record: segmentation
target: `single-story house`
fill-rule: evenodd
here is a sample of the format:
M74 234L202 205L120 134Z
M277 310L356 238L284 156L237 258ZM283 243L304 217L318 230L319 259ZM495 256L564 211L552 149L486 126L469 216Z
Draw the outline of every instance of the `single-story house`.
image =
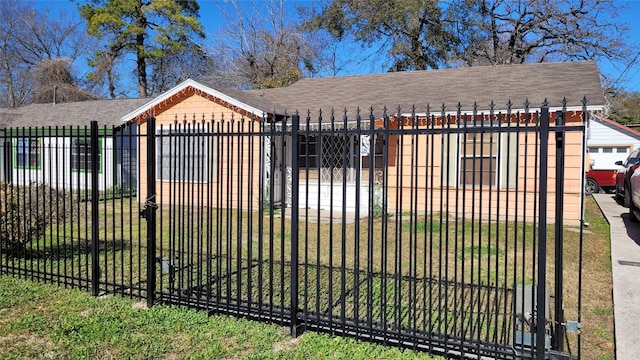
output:
M101 191L117 186L133 188L137 187L137 140L130 136L137 134L137 124L125 124L120 121L121 117L148 102L150 99L121 99L119 100L93 100L80 102L33 104L21 108L0 110L0 158L2 162L0 169L0 181L21 185L34 182L45 183L57 188L80 190L87 189L91 180L85 175L91 171L90 155L89 126L91 121L97 121L99 127L100 141L99 167L100 171L99 186Z
M469 118L456 119L462 114L481 114L488 123L511 123L525 112L525 100L537 109L547 99L553 119L556 111L565 107L567 111L566 122L571 125L583 125L583 99L587 99L587 116L603 110L605 103L597 64L592 61L580 62L531 64L388 73L367 75L303 79L285 88L242 91L229 89L190 79L121 117L121 123L137 123L141 134L147 134L146 120L150 115L156 118L158 135L177 128L182 124L210 124L217 132L238 134L238 140L249 133L259 131L261 124L276 127L298 110L304 119L310 113L308 126L319 128L351 128L359 126L355 116L359 108L367 122L371 108L376 128L382 126L383 109L388 109L389 127L397 129L411 116L425 119L418 127L426 128L429 124L426 111L430 104L438 126L448 123L460 124ZM504 169L515 167L494 154L477 157L476 151L486 151L474 146L476 159L465 153L467 139L462 135L436 135L428 140L423 134L411 141L436 143L435 154L428 166L426 157L410 152L407 147L411 140L403 141L389 137L386 186L389 190L388 207L393 212L412 207L405 202L438 202L434 208L452 209L457 193L448 189L462 188L468 194L486 192L488 187L467 186L471 180L463 175L461 164L487 159L492 173L477 177L490 182L490 191L513 193L510 204L505 202L508 197L498 197L481 204L469 202L461 211L471 213L492 213L498 209L509 208L522 190L531 190L538 183L525 178L537 175L536 162L522 161L531 169L512 176ZM276 184L269 198L287 205L290 199L291 149L284 146L290 139L275 139L270 145L251 137L221 146L206 141L204 150L196 151L194 146L189 146L193 164L200 164L198 172L203 174L216 167L216 175L212 177L196 177L170 171L172 163L188 155L175 148L168 137L165 144L156 145L159 190L156 201L163 203L171 191L190 195L200 183L222 183L231 180L242 183L245 188L228 187L232 191L207 194L209 187L201 187L205 197L219 204L228 204L231 196L234 206L257 208L258 194L268 189L259 189L261 173L250 170L256 162L275 161L274 173L266 175ZM362 156L361 163L367 163L370 151L354 151L364 143L359 135L345 137L328 134L299 138L305 158L300 160L306 176L309 168L318 170L318 176L301 181L299 189L305 200L299 206L355 210L354 188L362 188L360 209L367 209L369 183L365 177L358 179L339 169L351 168L354 156ZM565 136L565 222L576 224L580 218L585 145L581 132ZM532 143L512 141L506 135L497 133L491 142L512 144L501 148L520 157L533 157L537 152L530 150ZM146 145L140 143L140 184L146 181ZM409 165L432 169L420 172L412 179L401 181L410 171L401 169ZM320 164L308 159L319 153L333 160ZM554 203L553 179L549 179L549 202ZM328 119L333 108L339 120L332 126ZM534 201L527 201L532 207L525 209L532 219L535 215ZM322 168L330 167L331 181L324 179ZM416 192L413 197L401 195L409 188ZM342 122L342 114L350 114L349 121ZM147 196L144 187L140 191L141 200ZM553 218L554 209L549 208L549 217ZM278 191L283 181L286 191ZM260 149L270 156L262 158Z
M617 161L624 161L632 151L640 146L640 133L636 130L616 122L603 116L597 115L590 118L589 130L587 138L587 145L591 160L593 161L593 170L615 170L620 167L614 163Z

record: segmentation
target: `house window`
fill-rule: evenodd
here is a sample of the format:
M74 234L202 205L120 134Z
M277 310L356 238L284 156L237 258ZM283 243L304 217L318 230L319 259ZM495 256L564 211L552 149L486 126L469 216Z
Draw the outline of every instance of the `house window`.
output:
M461 136L461 142L460 146L461 150L459 176L459 185L493 186L497 185L497 167L498 157L499 133L473 133Z
M517 132L491 132L491 128L487 126L487 132L481 133L443 134L443 139L441 175L444 183L448 186L481 187L515 188L517 184L517 172L519 164L519 136Z
M618 147L617 149L616 147L616 152L619 153L625 154L628 153L629 148L627 147Z
M604 153L613 153L613 148L611 147L604 147L602 148L603 152Z
M299 157L298 157L300 168L308 168L317 169L319 163L320 147L319 136L309 136L299 135Z
M91 140L83 138L76 138L72 139L71 154L71 167L72 171L85 172L90 172L92 168L91 149ZM99 146L98 159L98 167L100 172L102 171L101 166L101 146Z
M298 158L300 169L299 175L304 179L320 180L320 182L325 183L333 182L338 183L344 181L352 184L355 180L355 167L357 154L356 147L357 141L355 136L331 135L312 135L310 136L300 136L298 149L299 153ZM318 169L318 171L308 171L311 169Z
M16 161L16 165L18 168L29 169L41 169L41 164L40 143L39 139L33 138L17 138Z
M162 181L195 182L208 182L210 177L209 171L210 167L210 163L216 160L214 141L217 138L204 134L198 133L194 130L190 131L162 129L158 134L156 140L157 180ZM216 166L212 163L210 168L215 170Z

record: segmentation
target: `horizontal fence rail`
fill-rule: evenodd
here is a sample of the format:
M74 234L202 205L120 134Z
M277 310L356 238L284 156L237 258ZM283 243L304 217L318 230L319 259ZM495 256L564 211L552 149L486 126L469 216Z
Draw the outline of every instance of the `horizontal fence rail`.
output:
M140 271L145 268L144 254L145 250L140 241L145 231L139 226L138 215L140 206L136 196L138 185L137 164L139 139L134 126L125 126L117 128L99 128L94 123L92 127L63 127L6 129L0 133L2 168L0 172L2 179L0 194L2 217L0 222L2 262L2 272L91 291L95 296L99 293L118 292L134 297L144 296L147 290L144 277Z
M567 294L563 288L562 249L563 225L582 225L584 128L587 111L542 108L513 110L510 102L505 111L447 109L357 113L311 113L259 118L168 114L121 127L4 129L2 139L0 272L84 289L94 294L117 293L147 300L149 307L158 302L196 307L203 310L264 320L290 327L293 337L306 330L324 331L456 357L467 356L543 358L553 354L569 357L565 344L579 349L580 335L566 333L564 313L579 314L580 308L564 309L564 296L579 304L580 294Z

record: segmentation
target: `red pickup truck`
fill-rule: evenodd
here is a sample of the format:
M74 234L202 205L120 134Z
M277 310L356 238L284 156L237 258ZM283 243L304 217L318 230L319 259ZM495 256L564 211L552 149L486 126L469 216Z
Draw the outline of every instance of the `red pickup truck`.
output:
M615 191L616 181L616 170L593 170L593 169L586 173L585 192L587 194L598 193L601 189L606 192L611 193Z

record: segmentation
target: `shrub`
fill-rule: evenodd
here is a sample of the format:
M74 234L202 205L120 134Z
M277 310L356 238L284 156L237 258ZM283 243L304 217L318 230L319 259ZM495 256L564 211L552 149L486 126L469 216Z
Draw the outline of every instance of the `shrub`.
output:
M70 191L57 190L43 184L32 183L27 186L17 186L1 182L0 187L0 246L4 251L14 255L24 254L28 244L44 235L48 227L65 221L73 213L77 213L78 206L77 201L73 201Z

